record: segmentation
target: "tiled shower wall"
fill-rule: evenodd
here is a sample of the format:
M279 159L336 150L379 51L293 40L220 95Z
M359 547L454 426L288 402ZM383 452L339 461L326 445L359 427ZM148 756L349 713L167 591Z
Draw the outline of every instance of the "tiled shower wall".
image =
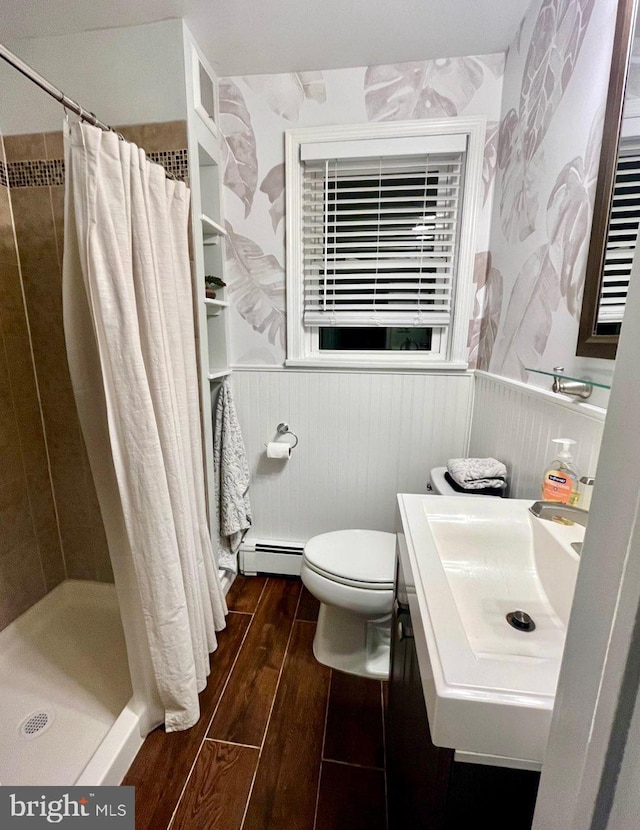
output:
M22 373L13 385L14 419L24 434L20 435L26 479L21 491L28 491L34 527L40 528L42 569L37 592L30 577L38 555L28 548L33 562L15 561L13 583L30 584L30 593L10 607L2 592L12 579L3 579L2 560L0 564L0 628L64 578L113 580L102 520L77 415L68 368L64 338L61 297L64 205L64 173L62 133L5 136L6 167L0 176L9 187L27 316L24 312L6 187L2 187L3 203L0 254L3 334L8 326L20 329L21 337L7 353L7 372ZM186 125L183 121L121 128L120 132L179 177L186 173ZM10 470L0 459L0 557L7 538L3 525L4 470ZM0 428L1 452L19 453L16 438L3 424ZM29 543L29 534L15 521L11 521L12 534L19 548ZM0 378L0 418L4 408L5 385ZM33 353L33 365L26 325L30 328ZM18 489L7 488L15 499Z
M67 363L62 318L62 298L61 294L64 204L64 186L59 161L63 158L62 133L5 136L7 170L20 263L50 463L53 487L67 576L71 578L111 580L109 556L99 508L78 421Z
M30 345L27 319L23 302L17 256L15 247L8 188L2 184L0 188L0 630L7 625L66 577L50 481L47 454Z

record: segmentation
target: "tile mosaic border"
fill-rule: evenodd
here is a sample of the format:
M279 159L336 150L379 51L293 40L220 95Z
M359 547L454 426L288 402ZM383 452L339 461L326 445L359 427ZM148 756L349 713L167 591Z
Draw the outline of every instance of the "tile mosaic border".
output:
M163 166L166 172L174 176L181 181L188 183L188 149L181 149L179 150L157 151L147 153L147 158Z
M9 188L36 187L59 185L64 185L64 161L60 159L49 160L38 159L36 160L16 161L7 163L7 175Z
M0 161L0 184L13 188L38 187L64 185L65 178L64 159L37 160L15 161L5 164ZM163 166L166 172L180 180L188 183L188 149L160 151L146 153L148 159Z

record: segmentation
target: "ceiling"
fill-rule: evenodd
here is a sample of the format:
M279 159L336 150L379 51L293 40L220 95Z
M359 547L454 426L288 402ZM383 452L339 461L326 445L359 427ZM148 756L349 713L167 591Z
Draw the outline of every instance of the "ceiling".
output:
M531 0L360 0L132 0L0 0L1 31L3 40L14 42L16 38L44 37L96 29L130 26L184 16L196 39L218 73L222 75L286 72L298 70L326 69L505 51L512 38Z

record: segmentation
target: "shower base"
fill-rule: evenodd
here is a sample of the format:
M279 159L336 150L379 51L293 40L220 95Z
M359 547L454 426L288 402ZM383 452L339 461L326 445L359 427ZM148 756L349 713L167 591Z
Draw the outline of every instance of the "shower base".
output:
M132 704L132 690L118 605L114 585L69 580L62 583L0 633L0 785L27 785L118 784L142 742L138 726L138 717Z

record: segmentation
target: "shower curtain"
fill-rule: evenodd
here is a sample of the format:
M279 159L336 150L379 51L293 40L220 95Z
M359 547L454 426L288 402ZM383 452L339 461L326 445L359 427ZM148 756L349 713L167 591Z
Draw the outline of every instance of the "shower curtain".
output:
M204 688L209 670L209 653L217 648L215 631L224 628L226 607L207 525L194 324L188 244L189 189L183 183L168 180L161 166L148 161L141 149L93 126L82 123L65 126L66 187L63 292L65 335L76 402L107 533L127 643L134 690L151 708L147 729L163 719L168 731L186 729L199 719L198 692Z

